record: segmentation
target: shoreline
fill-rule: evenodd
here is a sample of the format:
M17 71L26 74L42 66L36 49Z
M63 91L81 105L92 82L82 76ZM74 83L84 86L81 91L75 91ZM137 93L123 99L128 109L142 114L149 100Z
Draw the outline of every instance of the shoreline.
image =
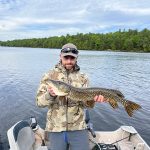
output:
M96 51L103 52L122 52L135 53L150 53L150 52L140 51L142 50L137 51L133 50L128 51L126 50L113 50L109 49L103 50L89 49L77 49L80 51L93 51L98 52ZM60 48L47 48L43 47L45 48L41 47L23 47L17 46L19 47L15 46L1 46L0 44L0 47L3 47L8 48L6 47L11 48L30 48L37 49L35 48L40 49L62 49Z

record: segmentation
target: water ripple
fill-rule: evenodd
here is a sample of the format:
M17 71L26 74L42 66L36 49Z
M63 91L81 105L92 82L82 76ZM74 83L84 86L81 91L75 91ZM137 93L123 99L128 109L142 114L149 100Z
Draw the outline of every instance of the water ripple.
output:
M134 101L138 103L142 106L141 110L136 112L132 118L128 117L128 116L123 107L119 104L119 109L114 110L107 104L96 104L94 109L90 110L91 120L94 124L94 128L97 130L115 130L122 125L131 125L135 127L150 146L149 136L150 138L150 127L149 129L150 119L149 120L150 113L149 109L150 101L149 102L150 94L150 54L129 53L102 52L81 51L78 63L81 67L82 72L87 73L90 79L90 85L116 89L122 91L127 99ZM37 107L35 103L35 97L38 86L43 73L47 71L51 68L58 62L59 58L59 50L40 49L24 48L0 48L0 53L3 55L0 55L0 109L2 113L0 113L0 121L1 125L0 132L2 135L4 142L6 142L6 132L12 125L18 121L23 119L27 119L31 116L35 115L39 121L40 125L44 128L46 119L46 115L47 109L42 109Z

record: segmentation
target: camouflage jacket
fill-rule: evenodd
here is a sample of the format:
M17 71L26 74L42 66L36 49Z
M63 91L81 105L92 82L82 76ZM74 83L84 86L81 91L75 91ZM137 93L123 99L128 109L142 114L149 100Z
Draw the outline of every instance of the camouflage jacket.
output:
M85 122L84 113L84 109L87 105L80 102L73 102L70 100L64 97L52 97L47 90L48 85L44 82L48 79L50 79L59 80L70 84L76 87L87 87L88 85L88 80L87 76L79 71L80 69L78 65L77 64L73 70L69 72L68 72L60 63L56 65L54 69L45 74L42 79L40 85L38 89L37 94L36 102L39 107L48 107L47 117L46 130L47 131L54 132L58 132L72 130L80 130L85 129L86 125Z

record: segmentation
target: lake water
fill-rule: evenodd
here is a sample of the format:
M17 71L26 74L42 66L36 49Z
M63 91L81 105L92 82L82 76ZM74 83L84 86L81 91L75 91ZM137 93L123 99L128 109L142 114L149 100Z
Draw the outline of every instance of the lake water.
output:
M101 87L117 89L123 92L127 99L131 100L138 103L142 106L141 110L136 112L132 118L129 117L122 106L117 110L113 110L108 104L100 103L96 104L95 108L90 111L91 121L94 125L95 130L115 130L122 125L131 125L135 127L146 142L150 145L150 76L150 53L128 53L124 52L88 51L80 51L80 54L78 62L81 68L81 71L86 73L89 77L91 86L97 86ZM40 80L43 74L53 67L59 60L59 56L60 50L54 49L30 48L16 48L0 47L0 117L0 129L1 139L4 144L6 150L7 140L6 133L8 129L18 121L20 120L27 119L31 116L36 116L37 119L40 125L44 128L45 124L47 108L38 108L35 103L35 99L36 91L38 87Z

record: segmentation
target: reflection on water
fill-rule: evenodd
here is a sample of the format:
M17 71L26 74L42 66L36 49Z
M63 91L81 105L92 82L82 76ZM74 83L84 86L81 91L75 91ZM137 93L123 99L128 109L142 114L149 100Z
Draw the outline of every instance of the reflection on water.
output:
M117 129L121 125L131 125L135 127L150 146L149 135L150 137L150 126L149 128L150 120L149 118L150 114L149 108L150 102L149 100L150 96L150 54L142 53L111 52L85 51L80 51L78 63L81 67L81 71L87 73L90 79L90 86L97 86L118 89L122 91L125 95L127 99L134 101L140 104L143 109L135 113L134 118L129 118L122 106L117 110L113 110L108 104L97 104L93 110L90 110L91 120L94 124L94 128L97 130L113 130ZM47 71L55 65L59 60L59 50L51 49L52 50L47 49L19 48L14 48L0 47L0 111L1 109L0 118L0 133L2 137L3 142L6 142L6 131L14 124L18 121L23 119L27 119L31 116L36 116L38 120L40 125L44 128L45 124L45 119L47 108L43 109L37 107L35 103L35 97L38 86L43 73Z

